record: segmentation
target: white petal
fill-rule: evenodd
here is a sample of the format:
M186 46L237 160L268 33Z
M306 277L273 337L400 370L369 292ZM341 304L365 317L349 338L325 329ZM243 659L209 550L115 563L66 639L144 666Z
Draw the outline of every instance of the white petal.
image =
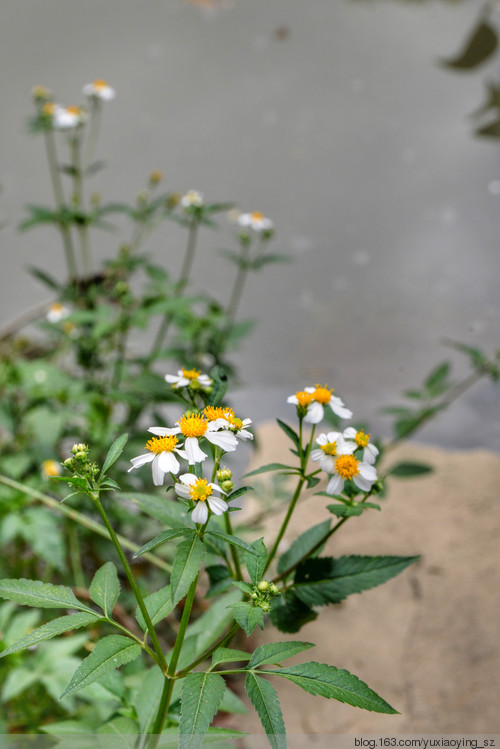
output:
M203 452L199 446L198 440L195 436L186 438L184 447L187 455L189 464L192 465L196 463L202 462L209 456Z
M219 432L207 432L205 435L206 439L212 443L222 448L226 452L234 451L236 448L238 443L235 436L232 432L223 431Z
M377 479L377 472L375 467L367 463L361 462L359 465L359 471L361 476L368 481L372 483Z
M296 396L294 395L287 397L287 403L291 403L297 405L298 405L298 400Z
M352 411L345 407L345 405L341 399L335 396L332 396L329 403L330 407L335 414L342 418L351 418L353 415Z
M353 454L357 447L356 443L347 441L340 439L337 443L337 454L340 455Z
M306 415L304 421L309 423L316 424L320 422L323 419L324 413L323 405L317 402L313 402L308 406Z
M191 516L192 520L196 523L203 524L205 523L208 517L208 510L204 501L199 500L196 504Z
M328 442L336 442L343 437L341 433L336 431L337 432L330 432L327 434L327 438Z
M132 467L128 469L128 473L129 472L136 468L140 467L145 464L152 461L156 454L149 452L149 453L141 455L131 459Z
M321 460L324 454L325 454L323 450L319 449L315 449L311 451L310 456L311 459L316 462Z
M242 429L238 431L237 435L239 439L244 440L250 439L254 439L254 435L250 432L244 429Z
M182 498L185 499L191 499L191 496L190 491L188 487L182 484L176 482L175 487L175 491L177 496Z
M356 436L357 432L355 428L351 426L351 427L346 428L343 433L344 440L345 439L354 440Z
M320 465L321 469L328 473L333 473L335 466L335 457L324 454L323 455L320 461Z
M151 433L157 436L170 436L174 434L178 434L181 431L179 427L171 428L155 427L151 427L147 430Z
M155 457L152 463L152 468L153 482L156 486L160 486L163 484L164 476L164 472L161 468L159 464L159 455L155 455Z
M210 496L207 500L210 508L215 515L222 515L228 508L228 504L222 499L214 496Z
M158 463L161 469L166 473L172 473L177 474L180 468L180 464L175 455L171 452L164 451L159 454Z
M191 486L198 480L196 476L194 474L190 473L185 473L187 474L183 474L179 477L181 482L186 485Z
M344 481L338 474L334 474L331 478L328 484L326 489L327 493L332 495L341 493L344 487Z
M363 460L367 463L374 464L379 453L378 447L372 444L368 444L364 451L363 456Z
M359 474L353 478L355 484L360 490L365 492L370 491L373 481L369 481L364 478Z

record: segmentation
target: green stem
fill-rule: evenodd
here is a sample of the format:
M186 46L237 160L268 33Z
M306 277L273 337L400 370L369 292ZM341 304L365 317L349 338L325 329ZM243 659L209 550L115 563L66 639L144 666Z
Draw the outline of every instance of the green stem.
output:
M230 547L230 551L233 562L235 573L235 579L239 581L243 580L242 572L237 549L231 544ZM234 535L231 522L230 516L228 510L224 514L224 519L226 532L230 535Z
M95 151L100 130L102 109L101 102L98 98L92 96L91 100L90 123L89 121L88 135L85 148L83 163L84 168L88 168Z
M84 211L83 178L83 170L81 156L81 138L77 131L70 137L73 173L73 187L74 191L73 198L75 208L83 215ZM88 228L86 223L79 223L78 226L82 256L84 275L91 276L91 262L90 249L88 239Z
M75 526L69 523L67 530L68 534L69 553L70 555L71 564L76 585L82 588L86 588L85 580L81 560L81 550Z
M186 667L177 673L177 678L182 678L188 674L197 666L206 660L220 647L226 646L232 639L239 629L239 625L235 622L226 634L222 635L215 644L211 645L206 651Z
M158 657L158 661L162 670L166 673L168 665L150 617L128 561L121 545L105 511L98 496L94 494L92 498L97 509L107 529L113 544L117 552L130 585L142 614L155 651Z
M64 515L82 526L107 539L110 538L109 534L103 526L79 512L71 508L49 496L5 476L0 474L0 484L8 486L29 496L41 502L46 506ZM171 565L153 554L147 553L142 557L166 572L171 572ZM121 535L117 535L121 546L134 553L138 551L140 546Z
M169 677L165 677L162 693L155 721L151 733L152 734L148 743L148 749L155 749L158 745L165 720L167 715L174 686L175 680Z
M106 617L106 621L111 625L133 640L140 645L141 649L148 654L157 665L159 665L158 660L158 656L147 644L128 629L109 617Z
M227 310L227 321L226 334L230 331L233 326L237 310L241 300L244 287L248 273L248 246L245 242L241 248L241 255L237 273L231 295Z
M45 140L47 157L54 196L58 211L61 214L65 204L64 195L61 177L59 170L54 134L52 130L45 130ZM61 233L66 259L68 274L70 278L77 278L78 274L70 230L66 223L61 219L58 224Z

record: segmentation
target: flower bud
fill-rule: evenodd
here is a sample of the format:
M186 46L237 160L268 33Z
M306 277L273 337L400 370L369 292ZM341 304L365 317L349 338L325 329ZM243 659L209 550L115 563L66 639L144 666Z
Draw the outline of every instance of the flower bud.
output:
M260 592L264 592L267 591L270 585L268 581L264 580L262 580L258 583L257 587Z

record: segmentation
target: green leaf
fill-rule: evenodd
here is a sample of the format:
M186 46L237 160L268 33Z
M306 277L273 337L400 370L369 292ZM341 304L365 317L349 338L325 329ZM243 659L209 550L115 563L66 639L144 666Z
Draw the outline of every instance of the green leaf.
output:
M299 686L310 694L322 696L329 699L335 699L341 702L375 712L393 714L398 713L391 706L364 683L346 670L315 662L307 662L298 665L275 670L267 670L265 674L271 674L286 678Z
M218 648L212 655L212 668L222 663L233 662L247 661L251 658L251 654L244 651L230 648Z
M143 546L134 554L134 558L139 556L156 548L171 539L182 536L190 536L195 533L195 529L185 528L180 528L178 529L164 531Z
M242 700L230 689L226 686L222 701L219 706L219 712L223 712L235 714L245 714L249 712Z
M277 424L284 432L294 444L299 451L301 448L299 435L288 425L284 422L277 418Z
M424 475L433 471L433 468L427 464L412 462L400 462L388 471L388 474L391 475L402 478Z
M267 472L281 470L285 470L294 472L298 472L298 469L296 467L290 466L280 463L269 463L244 475L247 477Z
M261 609L256 607L252 607L249 603L240 602L233 605L231 608L235 619L240 626L245 632L248 637L258 625L262 630L264 626L263 613Z
M449 383L447 382L449 374L451 370L451 366L449 362L444 362L433 369L424 382L424 386L427 392L430 397L436 397L449 388Z
M327 509L333 514L338 517L345 517L358 516L362 514L363 510L363 505L359 504L355 505L332 504L327 506Z
M136 721L129 717L123 716L116 716L98 728L97 734L101 735L112 734L120 738L120 749L134 749L137 743L136 736L139 732L139 727ZM113 741L110 746L119 746ZM108 742L104 742L104 746L108 746ZM100 744L99 740L96 741L98 747Z
M28 267L28 272L32 275L37 278L54 291L59 292L61 289L61 283L52 276L41 269L37 268L33 266Z
M224 498L226 502L230 502L237 498L238 498L243 495L249 491L253 491L253 487L249 486L243 486L233 492Z
M210 583L210 587L206 595L208 598L223 592L228 589L231 583L232 579L231 573L225 565L210 565L205 567L205 570L209 577Z
M220 674L195 672L188 675L183 681L181 700L181 711L179 727L179 748L184 749L194 749L201 746L205 734L216 713L225 692L225 682Z
M268 553L267 549L262 538L253 542L251 546L254 551L252 554L247 554L245 560L248 572L251 580L254 585L258 584L261 580L264 573L267 561Z
M277 568L279 574L298 563L304 557L310 554L311 550L323 539L330 529L331 520L328 519L310 528L297 538L279 560Z
M101 475L101 479L105 475L108 469L114 464L121 454L128 439L128 434L125 433L116 439L112 444L109 450L102 468Z
M91 599L103 610L107 617L111 617L115 605L120 593L120 585L115 565L111 562L107 562L96 572L90 586L89 591Z
M471 70L479 66L485 62L492 56L496 49L498 44L498 39L495 28L485 20L481 20L475 27L466 42L463 48L455 58L441 60L441 65L460 71L466 71Z
M32 631L28 634L0 653L0 658L25 649L63 633L69 631L82 627L95 622L100 618L98 614L93 614L85 612L82 612L59 617Z
M24 605L42 608L68 608L95 614L92 609L79 601L74 595L71 589L65 586L58 586L43 582L24 579L4 579L0 581L0 597Z
M157 520L161 523L175 529L179 527L185 528L190 525L194 527L183 505L177 502L167 502L164 497L139 493L126 493L122 492L121 496L127 499L140 508L143 512Z
M367 590L383 583L399 574L408 566L418 560L418 556L407 557L389 556L368 556L350 555L337 558L329 557L323 557L315 559L309 559L299 565L296 572L293 590L303 603L311 607L324 605L339 602L349 595Z
M174 608L172 602L170 585L167 585L145 597L144 602L153 625L164 619ZM140 608L136 608L136 618L143 631L148 630Z
M139 685L132 701L132 704L135 709L139 723L141 734L146 734L150 730L158 710L165 679L159 667L155 666L148 670Z
M305 604L294 594L293 589L289 589L282 598L276 598L273 602L270 618L276 628L285 633L296 633L306 624L317 619L317 613Z
M171 586L172 602L174 606L186 595L191 584L200 570L205 552L205 547L196 534L192 539L183 542L178 546L176 554L174 558L170 582Z
M248 673L245 682L245 688L248 696L258 714L263 727L266 732L269 741L273 749L286 749L286 732L278 696L273 685L264 679L252 673Z
M290 641L286 642L279 642L267 643L261 646L257 647L252 656L248 665L248 669L253 669L268 663L277 664L286 659L315 646L314 644L308 642L296 641Z
M138 657L141 651L141 647L129 638L119 635L109 635L99 640L90 655L85 658L77 669L61 697L75 692L92 683L110 671L134 660Z
M224 533L223 532L210 530L211 531L206 531L205 536L208 536L217 538L241 549L252 555L257 555L258 553L254 548L242 540L235 536Z

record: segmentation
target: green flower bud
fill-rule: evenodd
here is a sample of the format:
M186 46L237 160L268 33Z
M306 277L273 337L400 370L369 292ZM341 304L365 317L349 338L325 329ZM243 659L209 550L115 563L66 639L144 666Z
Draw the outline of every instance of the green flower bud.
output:
M258 583L257 587L260 592L264 592L268 590L270 585L268 581L264 580L262 580Z

